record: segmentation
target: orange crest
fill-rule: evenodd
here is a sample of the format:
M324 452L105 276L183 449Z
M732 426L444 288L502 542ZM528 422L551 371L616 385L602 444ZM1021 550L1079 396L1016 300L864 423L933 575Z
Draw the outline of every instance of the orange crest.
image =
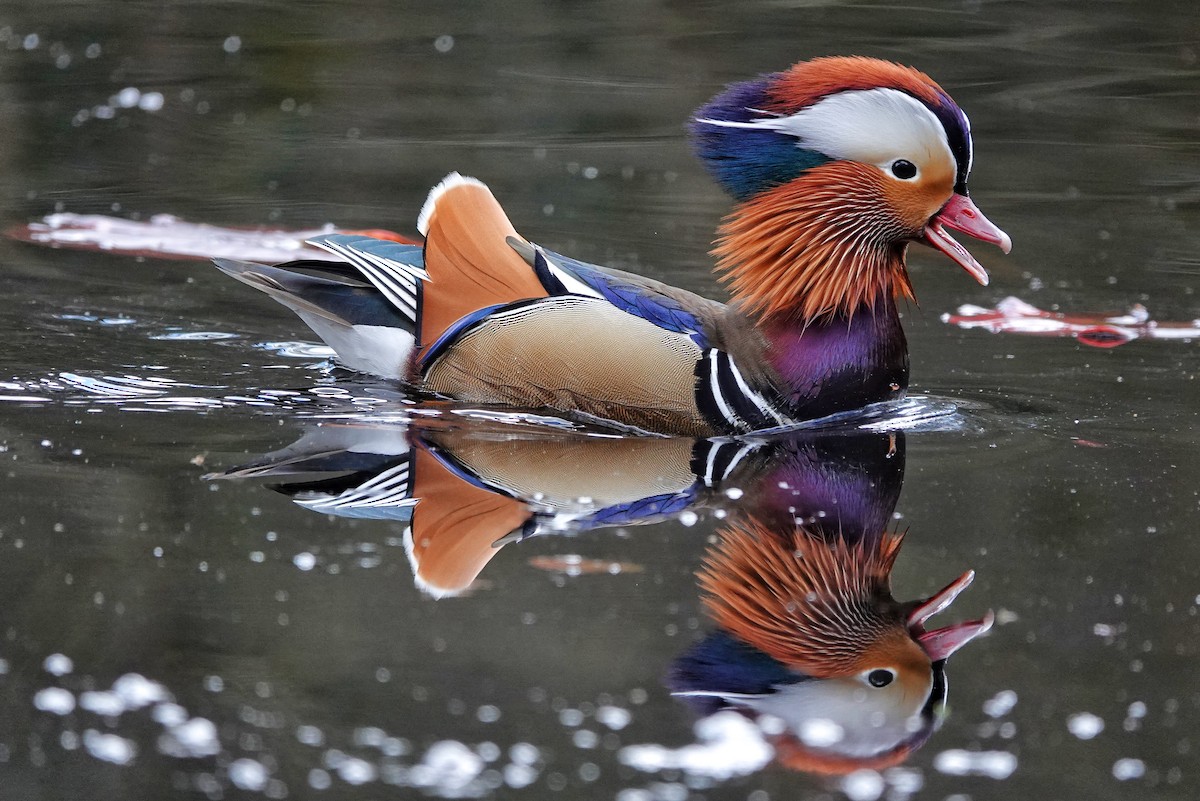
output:
M766 111L788 115L825 97L841 91L892 88L908 93L927 103L938 104L945 93L938 84L921 71L895 63L866 57L850 56L846 57L824 57L798 63L782 73L771 89L771 99Z

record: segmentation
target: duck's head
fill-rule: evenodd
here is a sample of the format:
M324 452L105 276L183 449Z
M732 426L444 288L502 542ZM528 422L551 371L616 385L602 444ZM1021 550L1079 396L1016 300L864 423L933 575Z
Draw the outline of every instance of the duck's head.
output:
M699 576L707 611L719 630L676 665L674 687L677 694L729 706L777 720L774 739L779 760L795 768L828 774L897 763L926 741L938 723L946 692L944 665L949 656L992 625L992 615L930 631L924 625L932 615L946 608L974 577L970 571L928 599L899 604L891 595L888 579L904 535L893 532L852 543L840 538L830 542L799 529L786 536L750 522L732 527L709 556Z
M973 163L969 119L944 90L923 73L909 67L864 57L827 57L799 63L788 70L732 86L697 111L691 128L696 150L714 177L740 203L722 226L715 253L736 297L750 310L766 316L785 314L809 320L834 312L849 314L882 295L912 295L904 260L908 242L921 242L942 251L981 283L989 281L985 269L945 231L952 228L1010 251L1010 237L985 218L968 195L967 180Z

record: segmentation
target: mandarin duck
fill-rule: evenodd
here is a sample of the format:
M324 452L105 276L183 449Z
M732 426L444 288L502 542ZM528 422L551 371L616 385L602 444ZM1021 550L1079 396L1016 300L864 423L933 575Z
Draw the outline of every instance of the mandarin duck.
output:
M718 628L675 660L667 677L668 688L706 715L730 708L754 719L768 718L779 723L769 726L778 761L791 768L820 773L846 773L862 768L880 769L900 762L926 742L941 720L947 693L945 662L955 651L992 626L993 615L928 631L924 625L932 615L946 608L974 577L970 571L926 600L899 604L891 595L889 576L904 538L901 532L884 532L882 536L828 539L796 526L782 532L747 516L724 531L699 574L705 609Z
M423 394L601 419L644 431L704 437L772 428L904 396L910 368L895 300L913 296L905 262L908 243L921 242L940 250L983 284L988 273L945 229L952 228L1009 250L1010 238L984 217L966 193L973 147L967 116L935 82L915 69L869 58L828 56L730 87L697 111L690 127L696 153L736 204L719 229L714 255L732 296L728 305L643 277L576 261L521 238L486 185L453 172L432 190L417 219L421 246L339 233L310 240L337 261L299 260L274 267L218 258L217 267L291 308L333 349L345 367L402 382Z
M704 716L730 708L762 723L780 763L797 770L834 774L898 764L927 740L940 722L947 696L946 663L948 657L991 627L993 614L926 632L925 622L949 605L975 576L969 571L926 600L901 603L893 598L889 579L905 534L888 530L905 475L905 443L903 434L826 435L795 438L764 460L753 453L746 461L757 482L698 570L704 608L716 629L675 659L665 681L672 691Z
M926 620L949 605L973 577L969 572L927 600L898 604L890 594L889 577L904 535L886 531L903 485L905 457L902 434L788 432L767 437L703 439L587 436L576 432L451 425L435 418L407 425L325 423L309 430L294 444L212 477L270 479L273 488L315 512L405 523L403 542L418 589L435 598L462 595L503 547L537 535L575 533L611 526L630 527L709 509L730 522L698 574L704 606L717 629L675 659L667 675L668 688L703 715L730 709L757 721L767 716L783 725L768 728L778 760L792 768L829 773L896 764L931 737L946 702L945 659L991 625L992 615L927 632Z
M698 574L704 608L716 629L674 660L666 678L667 687L704 716L730 708L758 721L766 718L778 761L791 768L820 773L842 773L897 764L926 742L941 720L947 693L945 661L962 646L991 627L993 614L930 631L924 627L931 616L945 609L974 578L970 570L926 600L899 603L890 592L890 576L905 534L888 530L904 479L903 435L862 435L798 438L752 470L755 488L709 552Z

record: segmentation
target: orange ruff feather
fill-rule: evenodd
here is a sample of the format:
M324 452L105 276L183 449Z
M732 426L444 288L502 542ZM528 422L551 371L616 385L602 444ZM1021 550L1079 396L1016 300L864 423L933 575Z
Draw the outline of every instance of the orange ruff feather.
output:
M899 218L877 168L843 160L812 168L796 179L766 191L735 209L722 223L713 253L733 295L746 310L768 317L784 315L807 320L839 312L848 316L881 296L914 297L904 265L905 240L919 234Z
M909 637L899 607L890 595L889 576L903 540L903 532L886 532L879 537L876 546L823 541L798 528L787 534L772 532L753 520L730 528L698 574L705 607L716 623L732 635L813 678L831 678L860 672L866 651L896 652Z

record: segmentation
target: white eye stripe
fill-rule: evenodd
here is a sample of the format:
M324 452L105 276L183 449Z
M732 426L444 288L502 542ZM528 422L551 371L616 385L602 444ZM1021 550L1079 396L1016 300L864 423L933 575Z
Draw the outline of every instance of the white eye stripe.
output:
M971 124L969 118L965 112L962 112L962 117L965 127L967 146L967 154L968 162L966 166L966 174L970 175L973 165L973 148L971 144Z
M778 131L796 137L800 146L818 151L832 158L874 164L885 170L899 157L919 164L940 156L955 164L943 125L924 104L904 92L887 88L845 91L827 97L792 115L781 117L768 117L747 122L704 119L697 121L715 126Z

